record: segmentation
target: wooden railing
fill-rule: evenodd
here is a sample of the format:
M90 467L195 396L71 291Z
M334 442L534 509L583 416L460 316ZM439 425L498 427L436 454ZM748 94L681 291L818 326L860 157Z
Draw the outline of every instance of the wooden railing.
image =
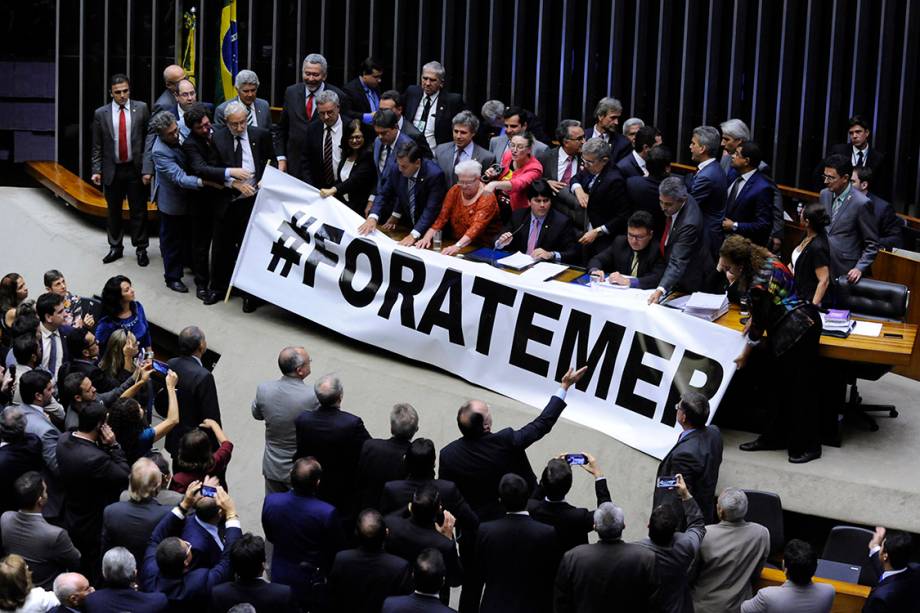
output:
M832 608L832 613L858 613L862 611L871 589L866 586L816 577L813 582L831 584L836 592ZM786 582L785 574L781 570L770 568L763 568L757 588L780 585Z

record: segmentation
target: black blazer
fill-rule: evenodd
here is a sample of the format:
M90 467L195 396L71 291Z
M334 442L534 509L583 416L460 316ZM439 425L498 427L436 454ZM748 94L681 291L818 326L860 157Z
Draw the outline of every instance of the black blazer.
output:
M536 477L526 455L526 449L549 432L561 414L567 403L554 395L538 417L518 430L507 428L477 437L463 437L448 444L440 452L439 477L455 483L481 521L497 518L504 513L498 501L498 486L501 479L507 472L513 472L525 479L531 490L536 486Z
M328 579L331 605L330 610L357 613L379 613L384 600L389 596L408 594L412 592L412 573L410 564L402 558L383 551L368 551L361 549L349 549L337 553L331 568Z
M823 230L812 239L798 257L794 269L794 277L796 293L800 299L811 302L817 289L818 281L815 270L821 267L830 267L830 252L826 234Z
M676 289L689 293L700 290L703 286L707 275L712 272L714 265L709 248L708 237L701 212L692 196L688 196L687 200L678 213L677 220L673 222L664 251L666 266L659 285L669 292Z
M555 196L555 202L568 214L572 216L578 226L584 226L585 213L578 203L577 199L570 189L564 187ZM559 147L548 148L537 157L543 168L543 178L556 181L562 181L558 173L559 155L568 155ZM571 175L573 179L582 168L582 163L579 155L576 172Z
M43 471L45 466L43 461L41 440L35 434L25 434L22 440L4 445L0 448L0 513L10 510L19 510L19 504L15 497L13 490L13 483L23 474L30 471Z
M899 217L890 203L882 198L870 192L867 196L872 204L873 213L878 223L878 241L880 249L884 248L890 250L894 248L900 248L903 240L903 230L905 226L905 221Z
M371 439L364 441L360 453L357 471L357 486L359 497L359 509L372 508L377 508L386 482L402 479L405 475L404 463L403 459L411 441L392 438L386 439Z
M213 613L224 613L237 604L248 603L254 606L257 611L265 611L271 613L293 613L298 610L293 598L291 588L285 584L267 582L260 578L255 579L239 579L233 582L223 583L215 586L211 591L209 611Z
M774 203L774 189L772 181L759 171L755 171L739 190L734 202L726 202L724 217L738 224L738 229L737 233L748 238L759 245L766 246L773 227ZM733 168L728 171L727 182L730 192L732 183L739 177L737 170Z
M412 564L424 549L433 548L439 551L443 556L446 566L445 586L455 587L460 585L463 577L455 541L445 537L436 530L434 526L422 526L410 518L404 517L397 513L386 516L385 520L388 531L386 542L386 551Z
M117 546L126 547L134 556L138 565L142 567L144 554L150 536L165 514L170 512L171 507L161 504L154 499L150 499L142 502L129 501L121 502L115 502L105 507L103 514L102 547L103 552Z
M221 162L220 155L215 147L212 139L204 139L191 132L182 145L182 149L185 154L190 174L206 180L223 184L225 180L225 169L228 167Z
M920 564L910 563L905 571L889 577L882 581L871 591L868 599L863 609L863 613L879 613L901 611L916 611L916 606L920 599ZM866 565L876 578L881 578L882 568L879 559L879 553L875 552L869 559Z
M415 492L426 484L431 484L439 491L442 505L448 511L456 517L456 525L463 530L475 531L479 524L478 518L453 482L442 479L403 479L389 481L384 485L378 505L374 505L381 513L386 514L405 511Z
M632 149L625 156L615 164L620 171L625 180L634 177L640 177L644 176L642 169L632 154Z
M80 373L89 378L96 389L98 393L104 393L114 389L113 382L95 363L82 359L72 359L74 360L64 361L58 371L57 381L63 382L67 375L74 373ZM66 404L69 405L69 399L65 399Z
M552 587L560 555L555 529L526 515L508 514L501 518L481 524L477 533L476 550L477 567L485 585L480 608L480 613L524 613L537 612L550 613L552 609Z
M148 593L129 588L103 588L89 594L84 602L83 609L88 613L108 613L112 611L131 611L135 613L159 613L169 611L169 603L165 594L158 592Z
M180 409L179 422L165 438L165 447L173 458L177 457L180 440L185 433L198 427L207 417L221 424L221 414L213 375L192 356L179 356L169 360L168 365L178 376L177 391L177 398Z
M575 228L572 220L569 216L550 208L543 223L535 246L551 252L556 251L560 253L562 262L569 263L575 263L580 255L580 247L576 238ZM531 210L527 208L514 211L505 230L513 233L511 242L503 249L514 252L520 251L526 253L531 221Z
M682 475L689 491L697 501L707 524L717 523L715 504L715 491L722 459L723 444L720 430L715 425L692 430L678 442L661 462L657 471L657 476L672 476L678 473ZM683 517L683 507L680 503L675 491L656 487L654 491L654 506L667 503L673 504L679 516Z
M302 81L288 87L285 92L281 116L277 127L279 136L280 154L286 156L289 174L298 176L302 168L301 158L307 136L307 129L310 123L320 122L318 114L315 109L309 122L306 116L306 86ZM340 112L344 124L351 118L349 109L350 99L341 89L326 82L323 88L334 92L338 95L340 102Z
M615 236L625 233L627 221L632 209L626 195L625 182L618 168L609 161L596 179L586 169L580 172L572 179L572 184L579 184L589 195L587 210L588 219L594 228L606 226L609 236Z
M273 146L271 132L265 128L248 126L248 137L255 167L256 182L261 180L267 161L277 163ZM234 138L227 127L216 129L212 137L212 142L219 156L220 161L224 166L235 167Z
M657 239L661 237L665 222L665 216L660 206L659 189L661 180L652 177L639 176L626 178L626 191L627 199L631 203L633 211L642 210L649 212L652 216L654 221L654 235Z
M594 530L594 512L585 508L578 508L564 501L547 501L542 488L538 487L529 501L527 509L531 516L536 520L554 527L556 531L560 552L563 553L579 545L588 543L588 534ZM606 502L610 502L611 498L606 479L595 480L595 491L597 507Z
M364 87L360 80L360 76L348 82L341 88L348 100L348 106L352 115L357 116L363 114L373 112L364 91ZM380 92L378 90L377 94L379 99Z
M864 164L873 170L872 191L887 200L891 200L890 162L884 152L880 151L870 144ZM851 143L839 143L831 146L828 154L839 154L845 156L848 161L852 161L853 149ZM819 179L823 171L823 165L819 165L817 174ZM819 181L818 185L823 188L823 182Z
M303 411L295 421L297 448L293 459L312 455L318 460L323 469L322 481L317 494L318 498L334 506L341 516L348 517L354 510L357 500L355 485L357 474L357 466L362 446L370 437L361 418L335 407L321 407L314 411Z
M102 185L110 185L114 179L118 153L115 149L115 137L111 102L95 110L92 129L91 171L102 175ZM126 111L131 113L131 125L128 139L131 152L131 162L138 173L153 174L153 165L147 144L147 136L150 113L147 104L130 99ZM152 137L149 141L152 147Z
M326 125L321 121L313 121L308 125L301 155L301 168L297 176L302 180L312 185L318 189L331 188L335 182L327 182L324 175L323 162L323 151ZM332 148L339 148L341 140L333 137ZM343 119L342 129L345 130L345 123Z
M555 581L554 608L555 613L601 613L610 610L610 603L615 603L618 611L640 612L653 610L651 604L652 597L657 588L656 558L654 552L637 543L626 543L619 539L577 546L563 556Z
M338 181L334 186L337 190L336 197L341 200L357 213L363 217L370 195L374 193L378 179L378 172L374 161L372 144L369 143L355 161L348 179ZM347 159L343 156L338 167L338 177ZM347 195L347 200L343 199Z
M435 112L434 136L437 145L452 140L452 120L457 113L468 108L460 94L448 92L442 89L438 94L437 106L431 110ZM418 108L424 97L423 89L418 85L409 85L403 95L403 116L407 122L412 123L415 117Z
M588 270L601 269L607 274L618 272L625 275L630 275L633 253L626 236L619 234L614 240L611 246L592 257L588 264ZM660 257L658 237L653 235L651 241L638 255L638 280L640 289L653 289L657 287L665 266L665 260Z

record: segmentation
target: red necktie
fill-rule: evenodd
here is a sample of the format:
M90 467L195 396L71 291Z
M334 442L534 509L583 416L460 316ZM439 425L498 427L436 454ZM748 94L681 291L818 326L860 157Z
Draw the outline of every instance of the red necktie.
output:
M564 173L561 178L561 182L568 184L572 177L572 157L568 157L566 164L566 168Z
M664 257L665 251L665 247L672 224L673 216L667 216L666 223L662 236L660 243L660 253L662 257Z
M306 115L309 122L312 119L313 107L313 93L310 93L307 98L306 109Z
M118 153L120 162L127 162L128 158L128 154L127 133L125 109L123 105L120 106L119 125L119 151Z

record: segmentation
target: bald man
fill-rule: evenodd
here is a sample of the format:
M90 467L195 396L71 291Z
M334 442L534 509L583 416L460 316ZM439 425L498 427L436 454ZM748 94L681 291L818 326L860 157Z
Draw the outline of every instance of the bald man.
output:
M84 601L88 595L93 593L94 589L85 576L79 573L61 573L55 580L53 586L54 593L61 605L55 611L80 611Z
M178 116L177 111L178 104L177 99L178 88L179 82L186 78L185 70L181 66L173 64L168 66L164 69L163 76L164 84L165 88L154 104L152 111L151 116L163 110L167 110Z

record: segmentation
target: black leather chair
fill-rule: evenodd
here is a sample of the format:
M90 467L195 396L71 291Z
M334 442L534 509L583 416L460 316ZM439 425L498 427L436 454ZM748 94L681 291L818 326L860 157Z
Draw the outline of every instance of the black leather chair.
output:
M849 284L843 275L835 280L834 296L836 308L850 310L852 316L883 321L904 321L908 308L910 296L909 286L867 278L863 278L855 284ZM846 381L850 386L850 393L843 410L845 419L857 420L866 424L871 431L878 431L878 424L869 412L885 412L893 419L899 415L895 405L875 405L863 404L857 385L858 379L876 381L893 368L889 365L849 362L844 362L842 367Z
M822 559L861 567L863 570L860 574L859 584L874 586L877 582L868 565L868 544L874 535L873 531L863 528L851 526L835 526L831 531L825 543L824 549L821 555Z
M768 559L772 566L779 567L781 561L785 543L783 510L780 497L776 493L753 490L743 490L748 500L748 508L745 520L749 522L755 522L767 528L770 535L770 551Z

